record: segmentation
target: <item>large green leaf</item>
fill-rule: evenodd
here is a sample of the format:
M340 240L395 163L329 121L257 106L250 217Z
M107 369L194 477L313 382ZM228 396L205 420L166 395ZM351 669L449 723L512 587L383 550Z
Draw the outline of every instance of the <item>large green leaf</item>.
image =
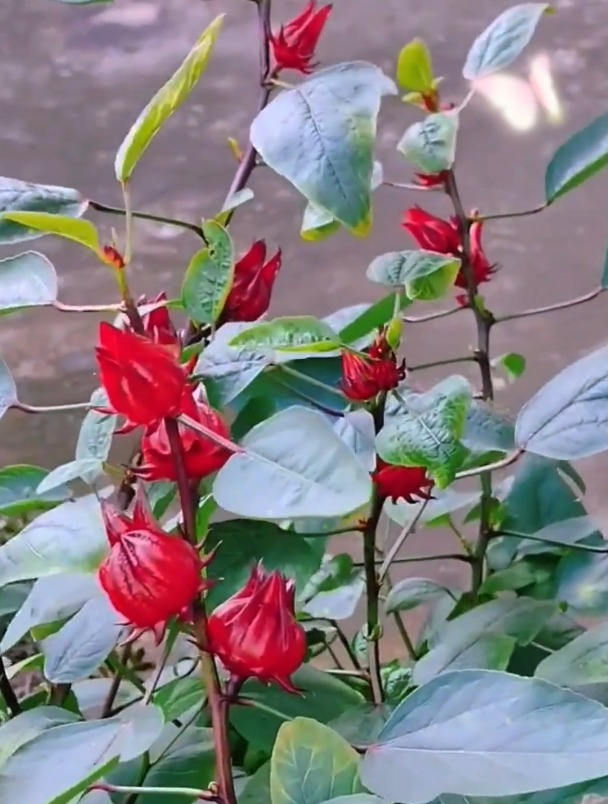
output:
M279 520L300 518L344 516L367 504L371 493L371 482L368 473L359 460L337 435L326 418L320 413L297 406L285 410L253 428L242 441L244 451L233 455L216 476L213 486L213 494L219 506L239 516L257 519Z
M608 624L602 623L579 636L556 652L546 657L536 668L535 675L563 686L573 687L608 682Z
M129 180L136 165L142 155L165 122L185 100L198 81L206 67L219 34L224 15L219 15L209 25L201 35L189 53L176 71L155 95L139 115L118 150L115 161L115 171L117 179L124 183Z
M193 256L184 277L181 292L182 303L186 312L192 320L200 324L214 324L219 318L232 284L234 273L234 249L230 235L224 227L212 219L202 224L207 245Z
M102 473L102 462L97 458L84 458L74 460L56 467L43 478L37 489L38 494L43 494L63 486L71 481L81 478L95 478Z
M50 511L43 513L29 524L16 536L0 548L0 586L16 581L37 578L62 572L90 572L96 569L108 549L99 503L93 494L72 501L68 501Z
M115 646L123 630L116 612L110 605L104 595L98 595L91 598L61 629L42 641L41 647L45 658L44 665L44 676L49 682L71 684L76 681L86 678L97 671L99 667Z
M473 80L505 68L517 58L530 41L543 14L551 12L551 6L547 3L532 2L513 6L502 13L476 38L468 53L463 72L464 77L469 80Z
M36 491L40 483L48 473L46 469L28 465L14 465L0 470L0 515L8 517L18 517L36 510L43 510L63 501L69 496L68 489L59 487L45 494L41 495Z
M453 593L446 587L430 579L412 577L401 580L390 589L385 602L385 609L387 613L402 611L408 611L420 605L448 596L455 600Z
M546 169L545 176L545 196L548 204L581 184L608 164L608 114L605 113L577 132L557 149Z
M587 804L591 801L602 800L608 796L608 776L577 784L515 796L489 797L477 797L453 795L448 794L437 797L431 804Z
M260 561L266 570L280 570L286 577L293 578L300 590L318 568L319 562L317 554L303 536L283 530L273 523L235 519L212 524L205 541L206 551L217 548L217 553L207 572L208 576L216 582L206 595L211 609L240 589L248 578L254 565Z
M371 281L395 287L404 286L407 295L410 299L431 300L441 297L453 283L460 266L460 260L451 256L428 251L412 251L390 252L376 257L368 267L366 274Z
M575 614L587 616L605 615L608 611L608 554L595 554L578 551L572 551L563 556L558 566L555 578L556 586L555 597L561 604L565 604Z
M507 452L514 449L515 445L513 420L508 416L499 412L480 400L473 400L468 410L462 442L467 448L477 452L496 451Z
M17 389L11 372L5 361L0 358L0 418L17 402Z
M57 275L51 262L40 253L29 251L0 261L0 310L8 310L22 307L48 305L57 299Z
M300 716L313 718L323 723L331 721L350 708L361 705L364 699L360 694L339 680L309 665L303 665L292 677L293 684L300 691L300 695L295 696L276 687L262 685L259 681L248 680L243 687L242 696L252 702L247 706L233 706L230 711L230 720L235 729L256 748L270 753L280 726L285 722Z
M77 218L81 216L87 208L88 202L74 189L58 186L36 184L5 177L0 177L0 213L22 211L52 213ZM24 241L41 236L41 232L12 221L0 214L0 243L8 243Z
M270 779L271 804L321 804L329 799L364 792L359 777L359 762L357 753L342 737L328 727L309 718L300 717L280 727L272 753Z
M548 552L552 553L559 552L561 545L565 548L587 539L594 535L599 536L600 524L598 520L588 515L581 515L552 523L530 535L530 540L525 539L518 542L517 549L518 556L539 554Z
M608 348L603 347L570 365L547 383L521 408L516 421L515 436L517 445L530 452L547 457L567 460L590 456L608 449Z
M389 801L401 801L406 790L408 804L422 804L444 793L472 796L516 795L584 781L603 776L608 758L608 710L598 703L544 681L491 671L471 670L444 674L417 690L398 706L362 763L362 780L368 789Z
M370 191L373 167L373 151L377 119L382 95L397 93L393 82L375 65L360 61L341 64L319 71L298 86L281 93L257 115L251 126L250 135L252 143L266 164L289 181L314 205L328 212L354 234L367 235L371 224Z
M398 413L390 417L375 440L379 456L388 463L406 466L421 466L426 468L440 489L450 485L467 451L460 442L463 432L471 396L470 385L464 378L455 376L445 380L424 394L406 393Z
M229 341L229 346L237 348L241 347L263 351L273 350L288 352L302 352L311 353L332 351L340 347L340 341L337 335L329 325L311 316L304 315L300 316L278 318L271 321L266 321L243 330Z
M556 605L549 601L536 601L522 597L491 601L475 608L446 623L430 641L430 651L415 664L412 679L416 685L424 684L442 672L464 668L505 669L515 644L527 644L534 638L542 626L556 612Z
M451 168L454 161L456 149L456 140L459 122L458 112L453 112L430 114L422 121L417 122L408 127L396 148L416 169L425 174L435 174Z
M0 727L0 779L1 777L1 769L8 759L22 747L52 727L73 722L78 719L76 715L58 707L44 706L35 709L23 712L13 719Z
M28 229L37 231L40 235L49 234L59 236L77 243L97 253L99 252L99 240L96 228L90 221L76 219L72 217L44 212L24 211L7 211L2 214L2 218L18 224Z

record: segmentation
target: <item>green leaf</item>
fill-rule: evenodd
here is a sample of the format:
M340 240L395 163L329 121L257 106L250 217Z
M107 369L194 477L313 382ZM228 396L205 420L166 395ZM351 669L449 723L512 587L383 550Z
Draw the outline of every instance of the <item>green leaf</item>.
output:
M340 347L340 341L337 335L328 325L312 316L304 316L284 317L261 323L248 328L232 338L228 345L235 348L242 347L258 350L275 350L279 351L315 353L319 352L334 351Z
M481 493L477 490L467 492L455 490L452 486L444 490L433 492L433 499L426 503L424 511L420 513L422 502L412 504L400 501L393 503L389 500L385 501L384 511L388 517L403 528L415 519L428 526L437 520L441 521L447 515L478 502Z
M4 653L15 645L29 631L35 627L67 619L76 613L90 600L101 594L94 575L61 573L40 579L33 585L29 594L8 626L0 643L0 653ZM4 588L12 589L13 585Z
M125 761L134 758L147 750L157 738L162 728L162 715L155 706L143 708L131 708L118 717L96 721L80 722L54 726L28 742L7 761L0 776L0 801L18 801L22 804L65 804L79 797L94 781L102 776L121 758ZM58 761L62 756L67 761Z
M402 611L408 611L420 605L447 596L455 598L448 588L429 579L410 577L397 582L390 590L386 598L385 605L386 614Z
M536 677L546 679L562 686L574 687L608 682L608 624L603 623L582 634L556 652L546 657L537 667L535 673Z
M399 705L387 723L377 742L362 761L362 781L368 789L389 801L401 800L406 789L408 804L422 804L444 793L472 796L497 796L516 795L596 778L604 775L608 756L608 711L599 703L541 680L518 677L507 673L471 670L446 673L413 693Z
M534 540L520 540L516 548L519 555L531 555L549 552L556 552L556 544L559 552L559 545L567 547L587 539L594 535L598 535L601 528L599 521L593 517L585 515L581 515L552 523L533 533Z
M19 242L39 237L41 233L37 230L23 226L4 217L1 213L25 211L30 212L41 212L77 218L84 213L88 205L77 190L65 187L35 184L5 177L0 177L0 244Z
M545 174L545 196L548 204L575 188L605 167L608 163L608 114L603 114L575 134L558 148L548 165Z
M43 510L64 501L69 495L69 490L65 488L57 488L43 495L39 495L37 491L39 485L47 474L47 470L35 466L25 465L14 465L0 470L0 516L9 517L19 517L37 510Z
M460 266L460 260L453 257L433 252L420 250L414 251L390 252L375 258L368 267L366 274L369 280L394 287L404 286L408 297L413 300L418 299L430 300L438 297L433 292L429 293L429 279L441 277L440 285L447 285L446 289L452 285Z
M52 727L69 723L78 720L77 716L63 709L51 706L44 706L24 712L0 727L0 770L7 760L21 748Z
M98 254L100 248L97 230L91 222L83 219L79 220L71 217L43 212L25 211L8 211L3 213L1 217L44 235L49 234L56 235L75 242L88 248Z
M363 696L336 678L308 665L303 665L292 677L293 684L302 693L297 697L273 686L267 687L257 681L250 680L245 683L241 695L252 703L247 706L233 706L230 711L230 721L234 728L253 746L265 752L271 752L278 730L283 723L299 716L310 717L323 723L333 720L345 711L363 703ZM256 703L260 703L260 708L256 708Z
M479 400L473 400L468 410L462 442L468 449L478 452L492 451L509 452L515 448L514 429L514 422L506 415L495 410L487 404Z
M219 15L209 25L198 39L194 46L176 71L150 101L140 114L123 141L117 153L115 161L115 171L117 179L123 183L128 182L138 161L160 129L167 120L186 99L206 68L208 62L219 34L224 15Z
M376 438L376 445L379 456L388 463L405 466L423 466L431 475L440 490L450 484L467 452L460 442L463 432L471 396L470 386L464 378L455 376L447 379L424 394L407 393L399 414L389 418Z
M430 54L427 45L421 40L416 38L403 47L398 55L396 71L397 84L403 91L426 93L433 89L433 73Z
M419 171L426 174L435 174L451 168L455 158L457 133L459 122L458 114L453 111L446 113L436 113L428 115L424 120L412 124L405 132L397 146L397 150Z
M463 76L469 80L474 80L507 67L517 58L530 41L542 16L553 11L548 3L524 3L512 7L500 14L475 40L469 51L463 70Z
M523 589L532 585L546 582L552 578L554 567L532 560L521 560L504 569L490 574L480 586L479 595L495 595L501 592Z
M123 629L115 610L111 607L105 596L99 595L92 598L58 631L42 641L41 647L45 658L44 665L44 675L47 680L56 684L70 684L87 677L97 671L99 667L116 645Z
M212 524L205 540L206 552L217 547L217 553L207 572L208 577L214 579L214 585L207 594L208 605L213 608L243 587L256 563L261 562L266 570L280 570L286 577L295 579L297 587L300 591L320 565L317 555L302 536L283 530L273 523L235 519Z
M592 616L604 615L608 610L608 555L602 555L586 553L579 551L572 551L561 559L556 572L556 582L555 599L569 607L573 614Z
M0 418L17 402L17 389L12 375L6 363L0 357Z
M216 476L213 486L213 494L219 506L239 516L257 519L277 520L311 517L339 517L351 513L367 503L371 493L371 482L368 474L358 459L336 434L325 417L318 412L297 406L286 409L253 428L241 442L245 451L233 455Z
M49 305L57 299L57 275L51 262L40 253L29 251L15 256L0 260L0 310L18 309L24 307Z
M380 327L387 324L393 317L395 313L395 294L391 293L384 297L374 304L365 306L358 315L353 318L339 330L338 334L343 343L351 345L368 336ZM397 303L397 313L401 312L412 304L412 301L403 291L399 296Z
M85 458L83 459L77 459L65 464L58 466L42 479L36 491L40 495L64 486L68 482L81 478L88 477L97 477L102 471L102 461L96 458Z
M567 367L540 389L533 398L524 405L518 414L515 431L516 444L526 451L550 458L567 460L589 456L608 450L608 348L604 347L586 356Z
M608 247L605 252L603 271L601 279L600 286L603 290L608 290Z
M89 410L84 418L79 433L75 453L76 460L96 459L100 464L106 460L110 451L117 419L115 415L101 413L95 410ZM107 396L101 387L92 393L90 405L102 408L107 406ZM85 473L80 475L86 482L90 483L98 477L98 472Z
M523 355L516 353L508 353L492 359L492 366L501 368L504 372L509 382L513 382L524 374L526 366L526 359Z
M524 597L495 600L481 605L447 622L431 640L429 652L416 663L412 677L413 682L418 685L425 684L437 675L448 670L471 668L505 669L515 644L526 644L532 641L542 626L556 611L556 604L549 601L536 601ZM510 645L506 643L505 637L510 640Z
M272 754L270 780L271 804L319 804L333 798L363 792L359 776L359 762L357 753L346 741L330 728L311 719L299 717L289 723L283 724L279 730Z
M36 578L63 572L90 572L96 569L108 549L99 503L94 495L88 495L73 501L69 501L37 517L18 534L0 548L0 586L16 581Z
M200 324L214 324L220 315L229 293L234 275L234 252L232 240L227 230L217 222L212 220L203 223L203 231L208 245L193 256L184 277L181 292L183 306L190 318Z
M366 236L371 226L370 190L373 167L373 151L376 129L376 122L382 96L397 93L393 82L375 65L360 61L341 64L319 71L298 86L280 93L255 117L250 130L251 142L266 164L290 182L314 205L328 212L355 235Z
M345 553L332 556L326 555L321 566L310 579L300 596L299 603L305 613L314 618L340 621L352 617L365 590L365 582L362 571L354 567L352 557Z

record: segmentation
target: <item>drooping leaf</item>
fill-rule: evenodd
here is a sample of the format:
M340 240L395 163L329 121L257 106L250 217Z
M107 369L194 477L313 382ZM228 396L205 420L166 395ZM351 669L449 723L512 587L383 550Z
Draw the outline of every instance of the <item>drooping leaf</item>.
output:
M528 451L545 457L568 460L590 456L608 449L608 348L604 347L582 358L569 366L548 382L521 408L516 421L515 436L517 445Z
M536 668L535 676L563 686L573 687L608 682L608 626L605 622L583 633L554 653L546 657Z
M364 792L359 778L358 755L346 741L330 728L309 718L300 717L280 727L272 753L270 779L271 804L319 804L333 798Z
M372 305L368 305L339 330L338 334L342 342L351 345L355 344L365 337L370 337L374 330L388 323L395 313L396 308L398 314L413 303L405 292L400 292L396 303L394 294L389 294Z
M15 256L0 260L0 310L17 309L23 307L48 305L57 299L57 275L51 262L40 253L29 251Z
M267 165L290 182L313 204L328 212L354 234L366 236L371 225L370 190L373 166L373 150L377 117L382 96L397 92L393 83L377 66L364 62L352 62L338 65L319 71L298 86L279 94L255 117L250 130L251 142Z
M109 604L105 596L100 594L91 598L61 629L44 640L41 645L44 656L44 676L49 682L70 684L87 677L96 671L115 646L123 630L116 612Z
M397 150L419 171L426 174L435 174L451 168L454 161L456 149L456 142L459 120L458 114L454 112L429 114L423 121L412 124L405 132L397 146Z
M364 700L363 696L336 678L309 665L303 665L292 677L293 685L302 692L299 697L272 686L268 687L255 680L248 680L243 687L242 696L252 702L249 706L231 706L230 715L231 723L238 733L259 750L270 753L274 744L278 730L283 723L297 717L308 717L326 723L338 717L342 712L362 704ZM263 706L258 709L254 704L259 701Z
M37 578L62 572L89 572L95 570L108 548L98 500L94 495L88 495L73 501L68 501L36 518L18 534L0 548L0 586L16 581Z
M210 527L205 542L207 552L217 547L217 553L207 572L208 576L216 581L207 594L208 605L212 608L242 588L256 563L261 562L267 571L280 570L286 577L295 579L298 590L302 589L304 585L318 568L319 560L306 539L292 532L286 532L273 523L234 519L228 521L213 523Z
M376 438L376 445L379 456L388 463L406 466L421 466L426 468L440 489L445 488L453 479L466 453L461 441L471 396L470 386L464 378L455 376L445 380L424 394L408 393L403 399L399 412L389 418Z
M102 469L102 461L96 458L84 458L74 460L62 465L58 466L42 479L36 491L40 495L64 486L65 484L77 479L87 477L95 477L99 475Z
M73 722L78 719L76 715L58 707L50 706L42 706L35 709L23 712L0 727L0 769L12 755L16 753L19 749L52 727Z
M257 519L279 520L312 517L334 517L343 516L365 505L371 494L371 481L360 461L335 433L326 418L317 412L300 407L290 407L253 428L242 441L245 451L232 456L216 476L213 487L213 494L219 506L239 516Z
M219 15L209 25L198 39L194 46L176 71L155 95L142 111L124 139L117 153L115 161L115 172L118 180L125 183L129 180L138 161L160 129L167 120L186 99L206 68L222 25L223 15Z
M115 415L102 413L96 410L89 410L84 418L79 433L75 453L75 460L96 459L101 463L105 461L109 454L117 419ZM103 408L107 406L107 398L104 390L100 388L93 392L91 399L91 405L96 407ZM93 471L89 473L85 472L80 475L86 482L91 483L97 478L99 471Z
M608 163L608 114L603 114L575 134L557 149L546 169L545 176L545 195L547 203L551 203L566 193L578 186L605 167Z
M520 556L539 554L545 552L555 552L555 548L559 549L560 545L567 547L587 539L593 535L598 535L602 525L596 518L586 515L581 515L552 523L530 535L535 538L531 540L521 539L517 546L517 551Z
M419 39L414 39L402 48L397 58L396 76L399 87L404 91L426 93L433 89L433 73L430 53L425 43Z
M35 466L25 465L14 465L0 470L0 515L8 517L18 517L36 510L43 510L63 501L70 495L66 487L59 487L43 495L37 493L38 486L47 474L47 470Z
M310 579L300 596L299 603L305 613L314 618L335 620L339 621L351 618L365 590L365 581L362 571L354 566L350 555L343 553L335 556L325 556L323 562L318 570Z
M391 588L385 602L385 609L387 613L410 610L418 606L448 595L454 599L453 595L448 588L427 578L420 578L410 577L400 581Z
M200 324L214 324L218 319L229 293L234 274L234 250L231 237L226 229L216 221L211 220L202 224L207 245L195 254L190 262L182 283L181 296L184 308L191 319Z
M312 353L332 351L340 347L339 338L328 325L312 316L302 316L284 317L257 324L244 330L229 341L229 346L237 348L242 347L263 351L269 350Z
M550 601L535 601L524 597L490 601L447 622L431 640L429 652L418 661L414 667L412 679L416 685L425 684L437 675L446 671L467 668L505 669L515 644L526 644L531 641L543 625L556 611L556 605Z
M0 357L0 419L17 401L17 389L11 372L6 363Z
M25 211L37 213L41 212L77 218L83 214L87 207L88 203L77 190L64 187L36 184L5 177L0 177L0 213ZM41 237L41 232L35 229L29 228L12 221L0 214L0 243L13 243Z
M2 218L18 224L28 229L36 231L41 235L49 234L59 236L77 243L97 253L99 252L99 240L96 228L90 221L46 212L22 211L7 211L2 214Z
M438 298L452 285L460 266L460 260L451 256L428 251L415 251L390 252L376 257L368 267L366 274L371 281L395 287L404 286L406 294L410 299L431 300Z
M530 41L542 16L551 12L551 6L547 3L531 2L513 6L502 13L476 38L468 53L462 75L469 80L474 80L507 67L517 58Z

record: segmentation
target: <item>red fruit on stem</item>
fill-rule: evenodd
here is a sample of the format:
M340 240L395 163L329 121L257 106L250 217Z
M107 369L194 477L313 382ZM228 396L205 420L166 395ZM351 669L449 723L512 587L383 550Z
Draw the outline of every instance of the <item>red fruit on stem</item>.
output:
M225 303L218 324L223 324L229 322L249 322L257 320L267 311L270 303L273 286L281 266L281 251L279 250L266 262L266 246L264 241L260 240L255 242L247 253L236 263L233 283Z
M103 518L111 550L98 569L98 580L111 605L133 629L130 639L134 639L146 630L153 630L158 644L162 638L167 620L173 617L189 618L191 604L204 586L201 577L201 570L210 557L203 561L194 547L179 537L166 534L152 516L143 491L138 487L134 507L130 517L106 501L101 502Z
M107 396L111 412L126 417L129 427L142 426L149 427L165 417L174 418L180 414L185 396L189 391L185 372L177 361L176 349L156 343L147 338L128 331L122 331L103 321L99 326L98 344L95 351L100 382Z
M226 462L231 454L228 450L183 424L178 423L178 431L180 436L184 458L184 465L188 479L197 481L219 470ZM145 433L141 442L142 462L140 467L135 470L138 475L148 481L166 480L177 482L177 476L166 427L165 421L161 420L156 428ZM203 402L195 402L191 396L181 411L186 414L218 435L230 440L229 430L219 414Z
M390 498L394 504L401 498L410 503L416 503L416 496L422 500L432 499L430 492L434 484L433 480L427 477L426 469L422 467L413 467L397 466L388 464L378 457L376 468L372 475L378 496L384 499Z
M270 35L270 44L276 70L291 69L307 74L311 73L316 65L313 61L317 44L332 8L331 4L316 9L316 0L310 0L301 13L280 28L278 33Z
M277 571L268 574L259 566L255 566L243 588L215 609L209 617L207 634L210 651L217 656L232 675L240 679L255 678L266 684L273 682L288 692L297 692L289 678L303 662L306 654L306 640L304 631L295 618L294 607L295 585Z

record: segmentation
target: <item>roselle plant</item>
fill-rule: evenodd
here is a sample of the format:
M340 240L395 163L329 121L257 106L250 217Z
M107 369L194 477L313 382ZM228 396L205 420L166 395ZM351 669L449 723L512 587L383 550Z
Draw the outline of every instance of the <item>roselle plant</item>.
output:
M606 269L597 288L578 298L519 312L487 309L482 293L497 271L487 244L494 218L539 214L608 164L608 113L587 124L556 151L545 170L545 200L535 208L487 215L482 193L471 208L461 200L455 163L459 121L480 80L516 60L551 7L530 2L507 9L478 36L465 59L461 97L444 99L426 44L415 38L398 53L395 79L364 60L319 67L315 47L332 19L332 5L310 1L289 21L277 0L248 2L260 57L260 102L249 131L230 144L238 163L222 209L201 209L202 223L156 216L132 209L130 192L151 141L196 85L231 19L229 11L208 25L175 73L140 113L118 149L114 167L125 201L120 209L84 197L74 189L0 178L0 243L17 243L48 235L75 241L116 278L117 298L72 307L59 300L56 269L42 253L31 250L0 260L0 307L4 315L42 305L67 313L105 313L87 348L95 348L98 386L87 400L55 406L22 403L8 365L0 362L0 410L48 416L84 410L73 461L49 470L22 464L1 469L0 511L8 526L0 557L0 802L27 804L120 804L212 801L218 804L327 804L538 802L562 804L608 794L608 629L601 619L608 610L608 546L581 501L584 483L570 462L608 450L608 348L603 348L566 367L511 418L494 398L497 371L516 379L526 366L524 356L491 354L494 327L593 300L608 287ZM356 237L373 236L371 196L385 185L403 189L403 251L380 254L366 269L369 280L385 287L386 295L373 304L341 308L322 320L311 314L271 319L267 314L282 252L264 241L263 219L255 243L234 243L230 221L254 195L247 185L254 169L276 174L277 187L287 181L303 196L302 247L315 260L315 243L342 229ZM153 298L140 297L130 272L133 229L141 218L188 229L201 240L183 275L179 299L158 287ZM423 366L408 365L408 339L415 326L432 333L446 315L456 315L477 337L472 352ZM421 114L397 145L412 183L385 179L374 143L380 103L415 105ZM458 589L415 574L415 561L460 562L469 577ZM422 546L426 529L441 525L455 533L457 549L447 555L426 555ZM478 367L477 384L451 371L465 361ZM445 198L441 218L425 209L428 192ZM422 368L445 367L445 379L429 387ZM400 646L386 645L386 624L396 625ZM440 300L441 312L411 311ZM404 580L392 583L396 564L405 565ZM13 649L24 644L31 649L19 660ZM100 230L86 216L99 212Z

